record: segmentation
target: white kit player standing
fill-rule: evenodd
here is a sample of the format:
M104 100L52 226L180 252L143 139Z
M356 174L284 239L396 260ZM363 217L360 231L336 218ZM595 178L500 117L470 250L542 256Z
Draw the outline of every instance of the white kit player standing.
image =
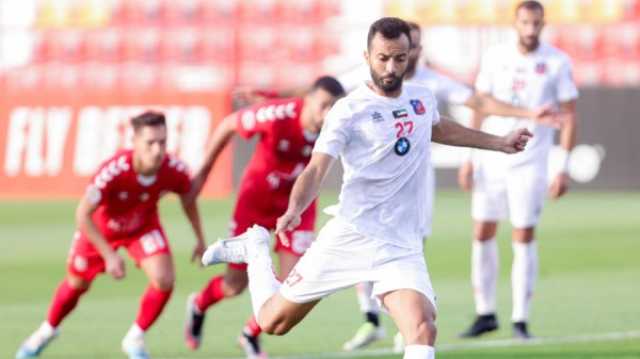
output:
M268 243L269 235L263 227L255 226L240 236L219 241L209 247L203 256L203 264L208 265L224 262L246 262L253 309L260 327L269 334L284 335L303 319L322 298L363 281L374 281L373 291L394 320L407 342L404 358L415 359L435 358L435 297L430 281L424 257L422 236L427 231L426 178L430 157L430 142L495 150L510 153L522 152L531 135L526 129L516 130L505 136L495 136L461 126L450 120L440 119L435 98L427 88L417 85L402 86L402 79L407 67L410 43L410 29L405 22L396 18L382 18L370 26L365 57L371 69L372 81L337 102L327 116L309 164L295 182L287 210L278 220L276 233L280 234L298 224L301 214L317 195L322 182L332 164L340 157L345 171L336 215L323 227L317 238L283 283L278 282L273 272Z
M475 337L497 329L498 325L496 314L496 285L498 274L498 250L495 238L498 221L508 216L513 227L512 235L513 259L511 276L512 286L512 328L514 337L523 339L530 338L528 325L530 305L538 269L538 258L534 230L539 220L547 190L547 166L549 153L554 141L555 128L521 119L490 116L482 123L482 117L474 119L472 126L497 135L505 134L515 128L527 127L534 135L526 150L516 155L507 157L496 153L481 151L474 155L474 160L462 166L459 175L461 186L468 190L473 186L472 203L472 216L474 220L471 279L473 288L477 317L473 324L460 336ZM578 92L572 78L570 62L567 56L557 49L539 40L540 33L544 25L544 8L538 1L524 1L517 6L515 26L518 36L518 42L501 44L490 49L484 56L476 83L477 91L528 108L534 108L543 104L552 104L560 108L563 120L560 136L560 143L563 150L563 164L561 172L557 174L549 189L552 198L558 198L566 192L568 184L567 168L568 156L576 141L576 118L575 109Z

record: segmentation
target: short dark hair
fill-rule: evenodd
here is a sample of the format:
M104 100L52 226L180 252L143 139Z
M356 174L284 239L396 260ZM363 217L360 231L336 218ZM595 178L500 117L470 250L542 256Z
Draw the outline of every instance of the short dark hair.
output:
M409 26L410 30L421 32L421 28L419 24L415 22L411 21L406 21L407 25Z
M379 19L372 24L369 29L367 40L367 48L371 48L370 47L372 40L377 33L380 33L384 38L389 39L395 39L399 38L402 34L406 35L410 45L411 41L410 33L411 29L409 25L404 20L394 17L384 17Z
M166 126L166 122L164 114L160 112L150 111L145 112L131 119L131 124L135 132L138 131L144 127L149 126Z
M515 12L516 16L520 9L526 9L532 11L540 11L544 17L544 7L539 1L533 0L526 0L528 1L523 1L519 3L515 10Z
M341 97L345 95L345 91L343 87L339 81L335 77L329 76L322 76L316 79L311 88L311 91L314 91L318 89L322 89L326 91L335 97Z

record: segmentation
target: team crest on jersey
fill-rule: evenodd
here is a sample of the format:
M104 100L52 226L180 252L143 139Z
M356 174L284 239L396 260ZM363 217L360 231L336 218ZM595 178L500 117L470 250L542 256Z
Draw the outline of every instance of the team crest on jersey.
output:
M542 62L541 63L537 63L535 67L535 71L536 73L541 75L546 73L547 69L546 63Z
M423 115L426 111L424 106L422 102L418 99L413 99L409 101L416 115Z
M374 122L380 122L384 120L384 118L381 113L376 111L377 112L373 112L373 114L371 116Z
M393 117L396 119L408 117L408 113L406 109L400 109L392 111Z
M397 155L402 156L406 155L410 150L411 146L411 144L409 140L405 137L400 137L396 142L394 146L394 150Z

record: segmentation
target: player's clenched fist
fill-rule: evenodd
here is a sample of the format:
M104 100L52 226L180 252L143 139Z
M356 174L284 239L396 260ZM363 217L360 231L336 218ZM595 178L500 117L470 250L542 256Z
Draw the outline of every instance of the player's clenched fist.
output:
M114 252L114 253L105 258L105 262L106 272L116 279L120 279L124 278L126 272L125 269L125 265L124 261L118 254Z
M276 224L276 229L275 231L276 235L281 236L281 237L285 235L284 232L293 230L300 225L301 221L301 216L298 214L294 214L287 211L283 216L279 217Z
M520 152L524 150L529 139L533 137L533 134L526 129L522 128L514 131L503 137L504 143L501 151L509 154L514 153Z

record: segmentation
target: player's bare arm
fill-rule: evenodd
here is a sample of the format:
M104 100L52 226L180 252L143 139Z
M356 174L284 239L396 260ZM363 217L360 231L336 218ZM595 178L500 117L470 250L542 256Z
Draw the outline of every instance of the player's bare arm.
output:
M280 217L277 222L275 233L279 235L285 231L294 229L299 225L301 213L308 207L317 196L321 185L335 159L329 155L321 153L313 153L309 163L304 170L296 180L292 189L287 210L285 214Z
M238 115L237 112L231 114L224 118L215 130L209 142L206 150L204 162L193 178L192 183L191 190L188 195L188 199L194 201L195 199L201 191L217 159L230 140L236 132Z
M97 208L97 204L90 200L90 194L85 194L80 201L76 211L76 220L79 229L83 231L91 242L96 248L105 261L106 272L116 279L122 279L125 275L125 264L122 258L113 250L99 230L93 220L92 215Z
M533 135L526 129L520 129L513 131L505 136L497 136L463 126L454 121L443 118L437 125L433 126L432 141L447 145L484 149L503 152L511 154L523 151L528 141Z
M577 129L576 100L560 103L560 112L562 113L563 121L563 125L560 132L560 144L562 148L562 165L560 173L558 173L551 185L549 190L550 196L554 199L560 198L562 196L567 192L569 183L568 168L568 164L569 154L575 145L576 141Z
M182 208L191 225L196 238L196 242L192 251L191 262L195 261L199 264L201 263L195 259L200 259L206 248L204 233L202 229L201 219L197 202L187 194L180 196Z
M471 152L468 157L462 164L458 172L458 182L460 187L465 191L470 191L473 186L473 163L471 159ZM485 118L485 115L478 111L473 111L472 117L469 126L469 128L476 130L480 130L483 122Z
M561 121L562 117L558 116L550 105L542 106L535 109L530 109L514 106L506 102L501 101L486 93L474 93L464 104L470 108L485 115L490 115L510 117L518 117L531 119L539 123L558 128L561 126Z

